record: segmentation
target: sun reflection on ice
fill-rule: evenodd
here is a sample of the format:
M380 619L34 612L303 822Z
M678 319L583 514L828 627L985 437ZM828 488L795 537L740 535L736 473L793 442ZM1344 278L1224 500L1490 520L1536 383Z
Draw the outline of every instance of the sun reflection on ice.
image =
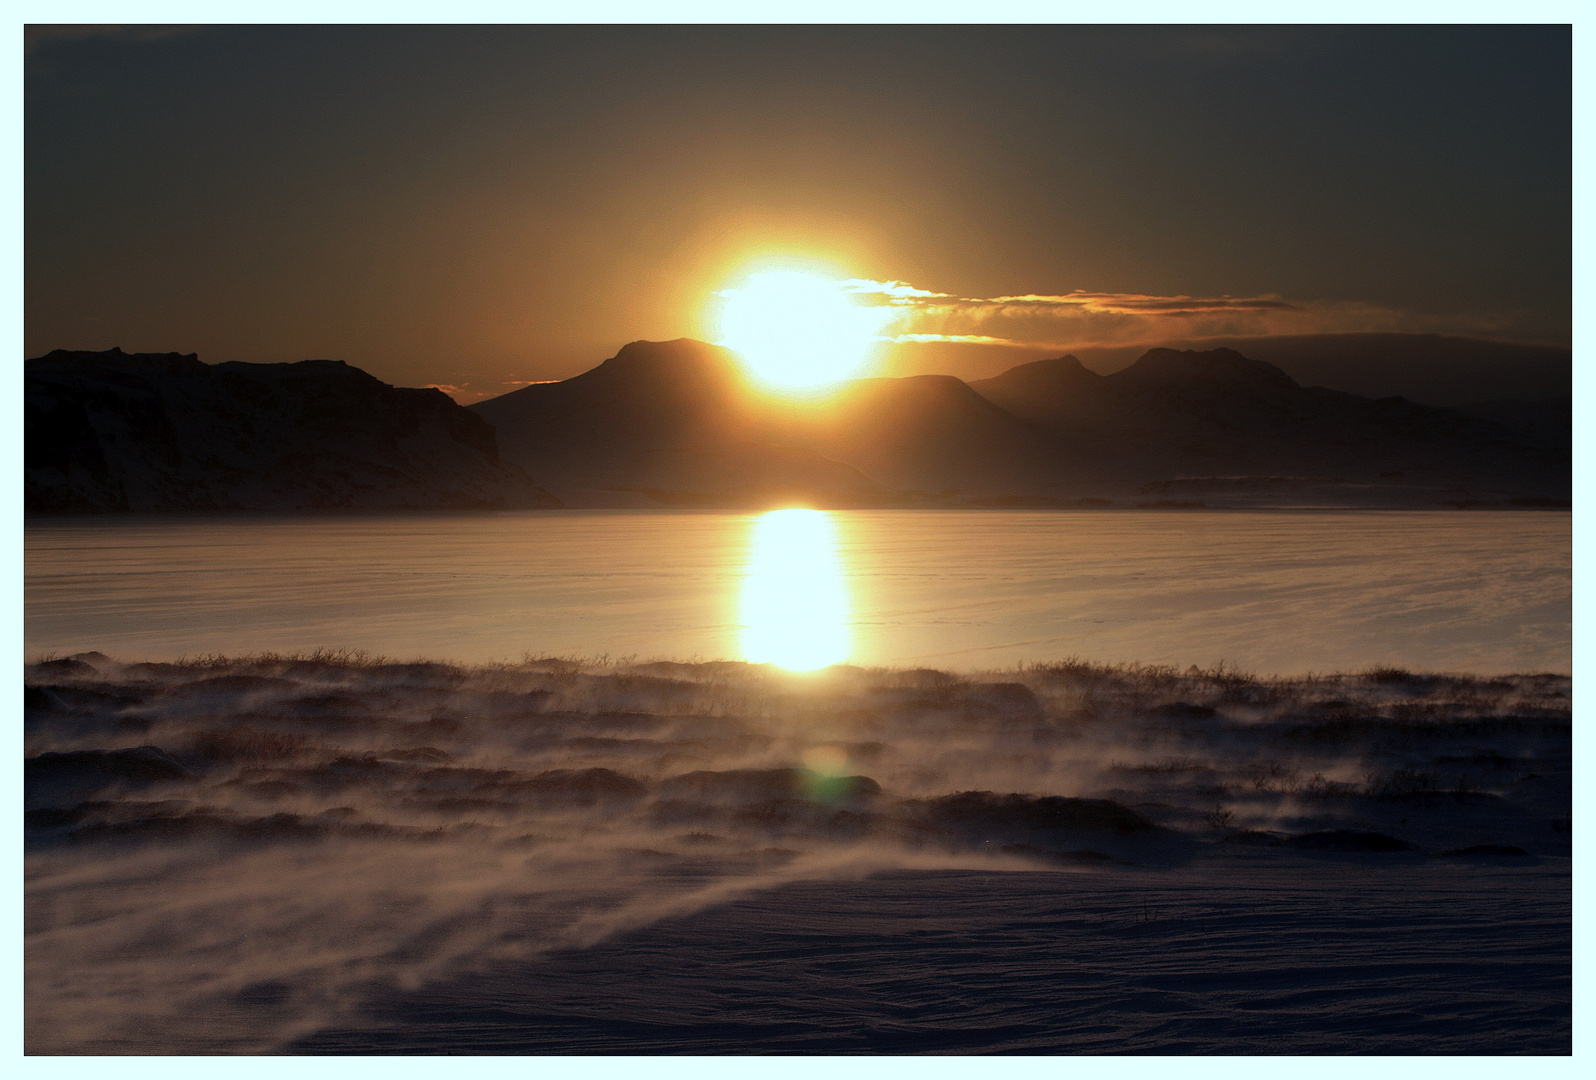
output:
M770 663L794 671L810 671L844 661L849 653L848 606L833 522L826 512L806 509L782 509L764 514L755 522L741 605L742 651L746 660L755 663Z

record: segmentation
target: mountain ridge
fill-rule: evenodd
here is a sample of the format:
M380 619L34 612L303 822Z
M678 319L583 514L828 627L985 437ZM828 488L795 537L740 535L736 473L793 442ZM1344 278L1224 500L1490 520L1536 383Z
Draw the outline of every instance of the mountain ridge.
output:
M1227 348L1207 351L1151 349L1126 368L1100 376L1069 355L1021 365L992 379L967 383L950 375L863 379L839 385L819 400L786 401L752 391L731 352L681 338L670 342L631 342L605 363L562 383L537 384L470 407L493 422L508 455L579 505L593 499L666 490L691 493L692 505L751 505L773 490L821 505L995 505L1142 504L1173 484L1224 504L1401 506L1550 504L1568 498L1568 462L1489 418L1429 407L1395 397L1375 400L1319 387L1304 387L1279 368ZM640 408L641 382L611 377L602 394L583 400L583 414L547 419L570 401L559 388L630 368L668 377L674 399L695 402L692 412L627 435L627 455L605 457L560 446L559 429L581 429L589 445ZM819 473L773 479L757 460L777 447L801 459L841 465L874 486L837 490ZM724 459L747 454L748 469L713 491L692 475L671 472L667 458L688 448ZM723 409L701 408L705 401L737 401ZM669 413L671 400L651 402Z
M1122 369L1154 346L1176 349L1233 348L1254 359L1275 365L1303 386L1320 386L1372 398L1400 396L1431 407L1450 408L1471 402L1508 399L1529 400L1571 396L1572 351L1568 345L1506 341L1452 334L1381 332L1348 332L1315 334L1239 336L1170 340L1133 345L1080 348L1081 361L1093 372L1112 373Z
M1567 506L1572 474L1554 403L1485 401L1451 410L1303 385L1280 368L1233 350L1150 349L1126 367L1103 376L1069 355L1018 365L993 378L967 382L946 374L860 379L810 394L780 394L754 385L734 353L683 337L669 342L632 341L603 363L565 381L534 384L464 409L436 390L393 387L342 361L205 365L192 353L55 352L26 362L26 507L32 513L159 510L613 506L682 506L756 509L797 503L825 507L1050 506Z
M194 353L128 354L116 348L100 352L58 350L25 363L25 507L31 513L85 513L127 511L484 508L557 505L557 501L514 465L501 461L493 428L437 390L393 387L342 361L312 360L289 364L202 363Z

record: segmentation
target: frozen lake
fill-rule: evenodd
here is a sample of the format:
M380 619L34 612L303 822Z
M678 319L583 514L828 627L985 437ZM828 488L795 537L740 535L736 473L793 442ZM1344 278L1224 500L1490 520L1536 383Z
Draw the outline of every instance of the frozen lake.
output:
M760 514L680 511L528 511L466 514L141 517L36 520L26 525L26 651L29 659L96 649L123 659L172 659L182 655L348 648L396 657L480 662L534 655L695 659L746 658L752 617L820 636L814 618L832 619L839 653L848 663L975 670L1074 656L1095 661L1211 666L1220 661L1259 673L1355 670L1375 665L1487 673L1571 669L1571 518L1567 513L846 511L815 515L810 532L759 548ZM761 616L749 615L754 583L778 596ZM824 593L821 616L802 608Z

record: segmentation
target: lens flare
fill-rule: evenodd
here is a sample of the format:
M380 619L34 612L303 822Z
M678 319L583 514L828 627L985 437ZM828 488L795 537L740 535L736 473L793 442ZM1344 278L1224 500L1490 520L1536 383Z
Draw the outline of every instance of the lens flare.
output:
M876 346L883 326L894 313L890 307L863 305L838 282L800 271L752 273L743 287L718 293L726 301L721 316L721 344L739 354L755 377L775 386L794 388L818 387L845 379L859 369Z
M806 509L783 509L764 514L755 523L741 606L742 649L745 658L752 663L769 663L794 671L810 671L844 661L849 652L848 606L833 524L828 513Z

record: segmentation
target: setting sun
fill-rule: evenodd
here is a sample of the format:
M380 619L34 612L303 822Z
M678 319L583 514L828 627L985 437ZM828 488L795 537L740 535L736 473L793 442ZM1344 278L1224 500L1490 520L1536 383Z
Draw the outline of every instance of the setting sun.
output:
M847 378L860 368L877 342L880 330L891 313L888 308L862 305L840 283L810 273L786 271L751 274L743 286L718 293L726 300L721 319L721 343L739 354L757 379L776 386L798 388L821 386Z

